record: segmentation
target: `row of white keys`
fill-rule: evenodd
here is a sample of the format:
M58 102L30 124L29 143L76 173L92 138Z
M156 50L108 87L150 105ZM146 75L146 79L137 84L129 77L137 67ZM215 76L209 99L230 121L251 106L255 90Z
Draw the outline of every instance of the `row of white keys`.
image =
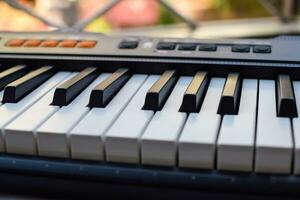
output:
M105 155L108 162L141 163L147 165L176 166L178 148L178 167L213 169L216 161L216 165L219 170L248 171L253 170L260 173L289 173L292 168L293 139L290 118L277 117L276 106L276 85L274 80L260 80L258 85L258 80L245 79L243 81L239 112L238 115L224 115L221 124L221 115L217 114L218 106L225 82L225 78L212 78L209 85L203 104L199 113L190 113L187 119L187 114L179 111L183 96L186 89L192 80L192 77L181 77L178 81L162 110L157 112L142 109L145 96L150 87L160 78L155 75L133 75L108 105L104 108L88 108L87 105L90 93L94 86L105 79L110 74L102 74L67 106L61 108L50 105L52 100L55 86L70 77L72 73L64 72L59 72L26 97L16 104L5 104L0 107L0 125L4 134L8 153L28 154L33 155L37 154L37 145L39 155L58 157L71 157L75 159L104 160ZM295 161L294 172L300 175L300 119L296 117L293 121L293 127L295 138ZM293 82L298 109L300 111L300 82ZM0 147L4 151L4 143Z
M176 84L172 92L164 106L162 110L155 113L152 119L146 129L141 138L141 160L142 164L150 165L169 166L176 166L177 154L177 140L182 130L184 124L186 120L187 114L183 112L179 112L180 107L184 93L191 81L193 77L181 77Z
M4 129L6 125L7 125L17 117L31 106L44 95L48 92L63 80L71 73L67 72L59 72L53 76L36 89L21 100L19 102L15 103L6 103L0 106L0 119L1 117L0 124L1 131L0 146L0 151L4 151L5 149L4 136Z
M148 75L133 75L118 93L112 100L105 108L94 108L73 128L70 132L71 156L75 159L102 160L104 159L104 150L105 136L106 132L112 125L127 105L134 95L142 85L146 79ZM127 121L128 125L133 126L135 125L135 121Z
M55 113L44 123L36 130L38 151L39 155L43 156L68 158L70 156L69 145L68 133L83 117L90 109L87 106L91 91L97 84L106 78L111 74L105 73L99 76L78 96L68 105L62 107Z
M159 78L159 76L151 75L147 79L125 109L120 116L109 130L106 135L105 150L106 148L106 160L112 162L117 162L132 163L139 164L140 155L139 151L140 151L139 139L154 114L153 110L142 110L145 101L145 97L147 92L150 88Z
M225 82L225 78L212 78L209 85L206 95L199 113L190 113L178 142L179 142L179 167L196 168L211 169L214 167L215 153L215 145L218 133L220 123L221 119L221 115L217 114L218 106Z
M290 119L285 117L277 117L276 106L276 102L275 81L271 80L259 80L259 100L257 122L256 142L255 167L255 171L261 173L290 173L291 171L293 146L292 133Z
M256 115L258 82L257 80L245 79L242 84L242 90L240 102L239 111L237 115L224 115L220 129L219 135L217 143L217 168L220 170L247 171L252 171L253 165L253 161L255 141Z
M293 118L293 124L294 142L295 145L294 150L294 173L298 175L300 174L300 118L299 114L300 114L298 111L298 116L297 118ZM293 82L295 98L296 100L297 110L300 111L300 81L295 81Z
M5 127L5 133L6 151L9 153L23 154L30 155L37 155L36 135L35 133L37 128L43 123L59 109L59 106L50 105L52 102L54 93L56 88L54 88L49 92L17 118ZM78 73L72 73L59 83L66 81L71 78Z

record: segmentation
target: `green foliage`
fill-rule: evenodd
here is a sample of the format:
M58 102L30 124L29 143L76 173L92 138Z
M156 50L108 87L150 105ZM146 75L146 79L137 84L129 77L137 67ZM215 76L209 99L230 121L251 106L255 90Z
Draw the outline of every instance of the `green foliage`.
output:
M166 8L160 5L159 7L160 11L159 10L160 14L160 18L158 22L158 24L166 25L167 24L172 24L176 22L175 18L172 15L167 9L166 11Z
M262 6L258 1L252 0L214 0L214 1L217 6L219 11L218 18L244 18L263 17L270 16L270 15Z

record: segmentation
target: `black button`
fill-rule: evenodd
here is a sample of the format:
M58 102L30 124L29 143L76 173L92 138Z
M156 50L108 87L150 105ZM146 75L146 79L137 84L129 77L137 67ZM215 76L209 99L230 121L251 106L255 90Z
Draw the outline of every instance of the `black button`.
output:
M267 45L255 45L253 49L253 52L256 53L271 53L271 46Z
M166 42L160 42L159 44L158 42L157 49L160 50L174 50L176 47L176 43Z
M133 49L137 48L138 44L138 41L123 41L119 44L119 48L122 49Z
M241 44L237 45L233 45L232 48L232 52L238 52L245 53L250 52L250 46L248 45L244 45Z
M196 44L187 43L185 44L180 44L178 48L178 50L187 51L194 51L196 48Z
M215 44L200 44L199 47L199 51L216 51L217 49L217 45Z

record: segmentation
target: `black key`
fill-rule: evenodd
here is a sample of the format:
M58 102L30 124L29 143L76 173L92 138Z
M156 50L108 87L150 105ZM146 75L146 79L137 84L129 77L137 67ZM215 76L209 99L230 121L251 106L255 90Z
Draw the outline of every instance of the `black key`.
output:
M236 114L238 113L239 101L241 93L241 81L238 73L230 73L227 78L224 89L223 90L221 99L219 105L218 110L218 114L223 114L221 115L228 114Z
M91 93L89 104L90 107L105 107L110 101L117 93L127 81L128 80L130 76L129 71L130 70L123 68L119 69L94 88Z
M96 78L98 74L96 68L95 68L90 67L85 69L75 76L58 86L55 90L52 105L63 106L67 105L81 92Z
M289 75L279 75L277 81L277 112L278 116L283 117L297 117L297 112L296 103L294 95L291 81Z
M0 90L2 90L6 85L15 80L21 77L26 74L29 70L29 68L23 65L19 65L12 67L0 73Z
M199 112L201 104L202 104L207 88L208 84L207 72L197 72L192 81L185 92L183 99L183 101L180 108L180 112Z
M143 109L150 110L155 110L153 111L161 110L172 90L175 85L177 79L175 75L177 73L173 70L166 70L161 76L159 80L157 80L149 90L146 95L145 102Z
M54 70L53 67L49 66L45 66L33 71L18 79L7 85L4 90L3 98L2 102L5 103L16 103L36 88L54 74Z

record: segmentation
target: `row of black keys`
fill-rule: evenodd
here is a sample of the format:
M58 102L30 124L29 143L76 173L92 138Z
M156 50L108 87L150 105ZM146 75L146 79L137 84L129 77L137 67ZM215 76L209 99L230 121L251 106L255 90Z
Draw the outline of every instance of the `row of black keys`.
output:
M185 92L180 110L182 112L199 112L205 96L206 92L208 88L209 78L207 72L197 72L194 77L192 81L188 87ZM225 114L238 114L239 104L241 95L242 85L242 80L239 73L229 73L227 77L220 101L218 109L218 114L224 115ZM161 109L168 96L171 92L176 82L176 72L172 70L167 70L155 84L151 87L146 96L145 102L144 109L157 110ZM283 117L297 117L297 112L296 103L294 95L292 83L289 75L279 75L276 82L277 87L276 91L277 97L277 115Z
M31 71L25 66L18 66L20 65L8 69L0 73L0 91L4 88L3 103L16 103L36 88L42 83L51 77L55 72L54 68L50 66L41 67L35 70ZM54 94L52 105L62 106L66 106L88 86L99 74L97 68L90 67L85 69L73 77L57 87ZM105 107L123 86L130 77L130 71L124 68L120 68L105 80L99 84L92 90L88 107ZM159 79L149 90L146 95L143 109L158 111L162 109L166 101L177 81L176 71L172 70L167 70L161 75ZM182 112L199 112L202 103L208 87L209 79L207 72L197 72L185 92L180 110ZM238 114L239 101L241 94L241 89L242 79L238 73L230 73L227 78L219 105L218 114ZM289 117L297 117L297 113L296 104L291 81L289 75L279 75L277 82L277 106L278 116Z

